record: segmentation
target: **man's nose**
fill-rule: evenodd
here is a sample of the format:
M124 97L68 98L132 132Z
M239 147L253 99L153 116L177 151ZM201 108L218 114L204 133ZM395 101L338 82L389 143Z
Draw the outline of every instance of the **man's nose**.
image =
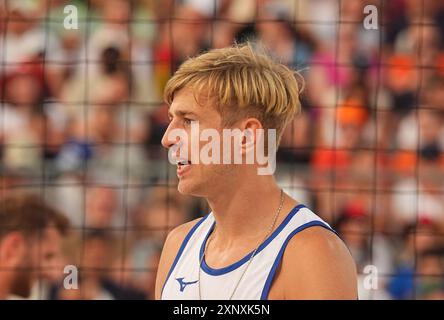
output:
M177 144L179 140L178 137L171 134L170 135L172 129L174 129L172 125L173 123L172 121L168 126L162 138L161 143L164 148L168 149Z
M169 129L170 125L169 125L166 130L161 140L161 143L164 148L169 149L173 144L170 140L168 136Z

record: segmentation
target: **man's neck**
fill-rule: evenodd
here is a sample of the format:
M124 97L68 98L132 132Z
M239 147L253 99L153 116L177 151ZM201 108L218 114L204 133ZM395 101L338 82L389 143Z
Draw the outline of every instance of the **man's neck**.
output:
M224 243L228 247L236 243L241 237L244 241L249 239L254 240L265 235L269 229L280 204L280 196L281 192L279 187L272 176L257 176L250 179L238 179L236 185L226 189L207 199L216 220L216 226L215 237L220 243ZM282 215L287 213L283 206L278 221L282 220ZM289 198L285 196L287 203Z

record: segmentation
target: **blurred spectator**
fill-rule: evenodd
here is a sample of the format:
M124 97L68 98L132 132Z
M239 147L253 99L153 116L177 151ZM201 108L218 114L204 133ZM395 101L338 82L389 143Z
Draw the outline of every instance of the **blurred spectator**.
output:
M89 228L104 229L109 229L117 225L116 220L123 220L124 216L118 214L117 207L118 209L118 200L116 196L116 192L112 188L99 186L95 186L87 189L85 211L85 227Z
M144 270L133 275L133 280L137 287L145 292L150 299L154 297L155 270L158 266L154 263L159 259L160 252L168 232L177 226L193 218L191 211L193 208L191 199L178 193L177 189L168 187L152 187L150 191L142 200L132 218L132 223L135 229L132 233L132 244L129 259L129 264L133 266L136 270ZM202 215L203 211L197 214Z
M444 226L444 200L442 191L444 187L442 174L438 168L432 164L425 162L420 162L416 170L416 177L411 174L397 180L393 187L393 193L391 203L393 215L393 221L396 221L397 225L401 227L422 219L430 220L439 225Z
M385 237L381 234L376 232L372 218L366 211L361 202L355 200L354 202L349 202L337 219L335 225L336 230L347 245L357 265L359 275L358 280L359 299L388 299L389 297L384 288L386 280L385 275L391 274L393 262L392 259L393 251ZM370 288L366 287L365 283L369 275L367 270L368 266L372 266L376 268L377 272L376 279L377 288Z
M424 300L444 300L444 283L441 276L444 270L444 251L442 247L440 248L432 249L425 252L420 255L418 263L417 274L420 275L417 284L417 299Z
M138 291L120 284L113 279L111 275L114 271L109 267L117 265L114 263L117 253L115 247L116 243L114 238L107 231L96 230L87 233L84 238L81 254L82 258L79 279L79 288L75 290L71 289L67 290L63 288L54 288L53 298L58 299L78 299L95 300L136 299L143 299L143 294ZM116 272L126 272L122 267Z
M411 113L401 121L397 136L397 141L398 145L401 150L418 150L426 154L436 153L438 157L444 150L444 118L442 112L431 107L424 106L424 108L415 113Z
M258 38L263 46L278 60L296 70L303 70L307 68L314 49L314 41L307 32L303 33L291 23L291 13L285 3L272 1L259 8L257 28L258 32Z
M443 255L442 251L436 251L443 245L443 238L439 236L440 230L438 226L429 220L421 219L417 223L413 223L405 227L402 240L403 249L399 251L397 267L394 276L387 285L387 289L393 299L409 299L420 298L425 299L434 296L438 297L442 295L442 286L443 282L439 275L442 274L443 268L442 261ZM416 277L415 273L419 274Z
M58 263L61 256L61 241L68 228L68 222L64 216L50 207L37 196L29 195L7 197L1 200L0 225L0 299L13 298L26 298L30 296L32 287L37 279L52 279L54 274L60 274L64 268Z
M159 97L163 97L163 88L171 73L175 71L184 60L201 52L209 48L208 28L210 25L209 16L213 11L206 9L205 4L211 5L215 1L189 1L184 4L177 7L172 20L162 23L159 27L159 36L154 46L154 59L156 62L155 69L157 93Z
M151 254L155 248L162 245L169 231L175 227L191 219L190 211L191 205L189 198L181 195L176 190L172 191L168 190L164 187L157 187L152 189L150 193L141 201L133 218L132 224L136 225L138 231L132 233L136 241L135 250L135 254L139 253L146 256ZM146 258L137 260L141 263L146 263ZM139 251L138 247L142 247Z
M45 75L45 80L49 90L44 94L56 95L60 87L60 82L62 73L61 64L65 63L65 58L61 49L59 40L57 36L45 29L39 22L45 21L46 1L26 1L20 0L18 1L8 1L7 6L3 0L1 4L4 9L7 26L4 27L5 33L0 39L0 46L2 49L0 53L0 60L3 64L3 71L6 75L16 71L17 67L24 63L37 67L41 67Z
M5 98L5 102L2 106L3 117L2 126L2 131L0 137L4 145L4 153L3 158L5 166L14 170L24 170L35 175L42 169L42 162L45 158L50 159L56 155L63 141L64 117L63 112L55 105L47 104L43 104L44 88L42 81L42 75L37 69L22 66L22 69L17 71L6 78L4 82Z
M131 75L127 65L122 60L122 53L120 49L116 47L110 46L104 48L98 57L99 67L96 71L89 75L89 78L85 84L85 75L79 74L68 81L64 88L61 95L63 100L66 104L71 116L75 118L83 116L86 111L81 108L82 104L94 102L99 102L105 104L118 104L128 100L130 93L130 83Z

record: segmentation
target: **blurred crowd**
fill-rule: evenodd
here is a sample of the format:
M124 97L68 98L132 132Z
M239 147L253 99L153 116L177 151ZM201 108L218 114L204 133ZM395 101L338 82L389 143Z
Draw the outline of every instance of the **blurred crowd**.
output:
M59 267L41 273L32 297L38 299L152 299L155 274L160 250L168 231L177 225L207 213L208 209L201 200L180 195L176 190L175 168L168 163L166 151L161 148L160 140L168 123L167 107L162 100L163 87L170 76L186 58L212 48L223 47L248 40L303 75L306 87L301 97L303 109L285 131L278 154L277 179L284 190L318 214L335 228L349 247L358 266L360 299L444 299L444 94L444 2L437 0L341 0L76 0L1 0L0 15L0 157L1 198L16 193L35 193L63 212L70 221L71 231L64 244L63 256L53 263ZM63 286L63 266L69 264L79 266L80 290L66 290ZM375 5L377 9L377 29L365 29L363 22L365 5ZM64 7L75 5L79 29L66 28ZM369 277L376 277L376 285L369 287Z

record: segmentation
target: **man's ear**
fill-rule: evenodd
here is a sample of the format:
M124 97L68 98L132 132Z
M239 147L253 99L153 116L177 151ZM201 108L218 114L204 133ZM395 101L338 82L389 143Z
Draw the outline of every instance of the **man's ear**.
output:
M255 118L249 118L242 121L240 130L241 129L244 134L242 138L241 145L242 154L244 155L250 152L254 151L255 146L258 140L258 132L261 128L263 131L263 126L259 120Z
M5 267L14 268L18 266L22 260L24 255L25 247L25 241L24 236L21 232L16 231L6 234L0 242L0 266Z

